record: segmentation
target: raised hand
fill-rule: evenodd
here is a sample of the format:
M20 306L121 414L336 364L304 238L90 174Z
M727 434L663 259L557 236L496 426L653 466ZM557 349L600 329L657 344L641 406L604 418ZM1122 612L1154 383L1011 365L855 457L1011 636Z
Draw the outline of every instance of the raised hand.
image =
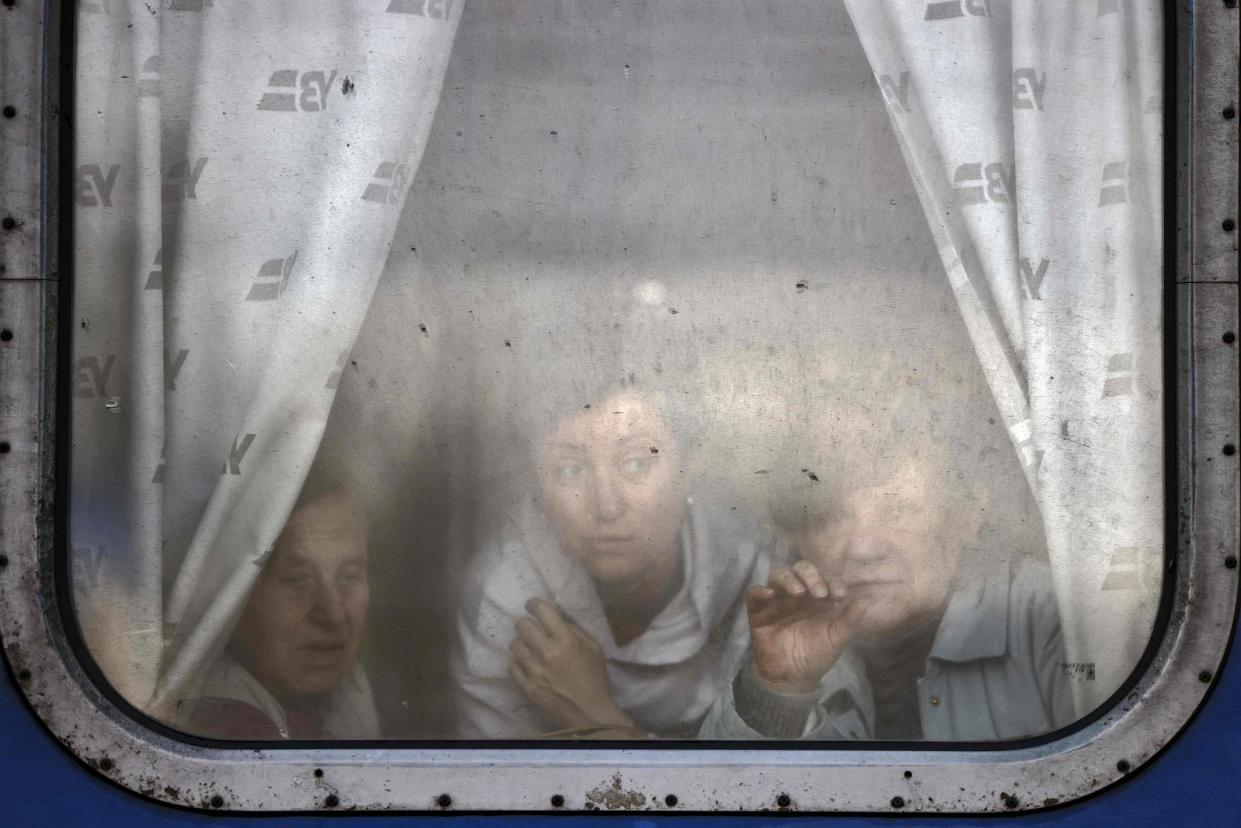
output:
M589 634L563 616L555 606L541 599L533 599L525 605L529 614L516 621L517 635L511 647L510 675L524 694L540 711L549 724L558 728L599 730L596 734L611 737L621 730L621 736L631 736L638 730L634 722L619 708L612 694L601 647Z
M865 612L865 605L856 598L851 598L842 584L826 580L814 564L801 560L790 569L777 569L770 574L768 584L750 586L747 595L747 610L749 619L753 668L759 677L773 690L784 693L804 693L814 691L822 677L837 661L853 636Z

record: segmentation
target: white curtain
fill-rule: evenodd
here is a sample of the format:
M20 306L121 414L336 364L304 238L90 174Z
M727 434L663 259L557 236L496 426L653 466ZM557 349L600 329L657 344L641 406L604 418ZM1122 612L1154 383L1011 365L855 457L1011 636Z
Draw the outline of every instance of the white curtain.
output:
M434 115L463 0L340 0L310 3L193 0L85 0L77 5L75 285L73 396L75 453L71 539L77 608L88 641L108 679L128 700L161 716L224 644L261 564L292 508L319 445L338 381L381 272Z
M1067 672L1082 714L1104 701L1129 676L1149 638L1161 588L1164 532L1161 351L1163 47L1162 4L1153 0L945 0L846 0L883 95L970 336L1041 511L1064 625Z

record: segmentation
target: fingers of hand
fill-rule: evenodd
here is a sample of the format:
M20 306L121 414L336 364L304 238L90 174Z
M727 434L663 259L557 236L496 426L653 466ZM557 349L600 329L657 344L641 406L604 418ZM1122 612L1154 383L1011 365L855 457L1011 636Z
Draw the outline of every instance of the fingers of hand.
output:
M515 625L519 640L536 653L542 656L546 656L550 649L552 642L550 637L538 622L526 615L517 620Z
M821 599L829 597L830 592L828 584L814 564L808 561L802 560L793 565L792 571L798 577L805 588L813 597Z
M568 633L568 625L557 607L541 598L534 598L527 602L526 607L527 611L541 624L543 628L551 637L556 638Z
M867 604L857 598L847 603L843 609L836 623L842 626L851 634L856 630L867 611Z
M521 691L528 697L534 692L534 686L532 681L520 662L516 660L510 662L508 672L510 676L518 686Z
M520 665L522 669L528 672L536 665L541 665L541 659L536 655L532 649L519 638L513 640L510 651L514 661Z
M746 594L747 611L752 625L761 623L772 613L778 594L774 589L765 585L756 584L749 587Z
M761 605L773 598L776 594L775 590L768 586L759 584L754 584L748 587L746 596L748 605L753 608L757 605Z
M764 586L751 586L747 593L747 612L751 627L758 627L818 613L826 610L826 603L805 594L795 596Z
M776 569L769 574L768 586L777 591L794 596L801 596L807 593L806 587L798 576L790 569Z
M555 703L556 697L545 685L532 676L520 663L514 661L510 663L508 672L522 694L531 702L541 708L546 708Z
M861 620L866 613L866 606L864 602L855 598L844 605L827 630L827 634L833 648L839 651L844 649L857 630Z
M834 579L828 583L829 590L831 599L837 601L844 601L847 597L847 591L845 586L841 581Z
M576 624L569 622L568 629L571 636L576 639L591 652L597 654L602 654L602 647L592 636Z

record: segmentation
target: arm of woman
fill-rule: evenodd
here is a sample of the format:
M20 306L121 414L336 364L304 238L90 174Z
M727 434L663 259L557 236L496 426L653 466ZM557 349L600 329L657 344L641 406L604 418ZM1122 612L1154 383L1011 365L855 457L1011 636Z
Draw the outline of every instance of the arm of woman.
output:
M640 728L618 705L612 693L602 649L597 641L570 620L566 619L556 607L543 599L533 599L525 606L529 613L516 621L517 635L511 646L510 676L546 721L554 727L598 738L631 738L642 735Z

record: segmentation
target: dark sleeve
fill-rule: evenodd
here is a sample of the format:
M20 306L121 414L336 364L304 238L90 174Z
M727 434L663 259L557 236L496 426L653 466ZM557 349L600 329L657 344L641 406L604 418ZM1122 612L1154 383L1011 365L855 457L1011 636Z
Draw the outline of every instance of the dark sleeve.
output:
M277 726L261 709L240 700L211 697L194 701L192 712L184 719L184 729L191 734L211 738L244 741L278 741L284 738Z
M811 713L818 699L818 691L802 694L779 694L769 689L754 672L749 660L738 673L732 685L737 715L750 727L761 734L772 738L795 739L802 736Z

